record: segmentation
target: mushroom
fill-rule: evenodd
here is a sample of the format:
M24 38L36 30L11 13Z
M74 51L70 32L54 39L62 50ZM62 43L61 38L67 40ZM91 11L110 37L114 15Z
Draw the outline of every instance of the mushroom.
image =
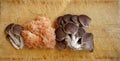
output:
M86 32L83 28L79 28L78 31L75 36L77 38L71 42L72 46L74 46L74 50L83 50L82 45L82 41L81 41L83 36Z
M83 49L86 50L91 51L89 52L93 52L94 48L93 35L92 33L87 33L83 36L82 41Z
M64 23L63 18L62 16L61 16L57 18L57 25L61 27L62 27Z
M80 15L79 18L79 22L82 26L84 30L85 28L85 31L88 27L91 21L91 17L90 19L87 15ZM81 26L80 25L80 27L81 27Z
M56 35L56 39L57 41L61 41L65 39L66 35L66 34L61 27L57 28L55 31Z
M81 16L76 15L66 14L66 15L58 17L57 21L58 27L55 32L56 34L56 40L59 47L66 47L66 45L71 48L75 50L84 50L93 51L94 47L93 38L93 34L91 33L86 33L86 29L87 29L91 20L88 16L84 15L79 15ZM65 42L67 43L62 43Z
M61 40L63 41L57 41L57 47L60 49L65 49L67 46L67 44L65 40Z
M71 19L72 15L71 14L67 14L63 16L63 21L64 19L65 24L72 22Z
M78 20L79 19L77 15L73 15L71 18L72 22L76 24L78 26L80 26L80 24Z
M71 19L72 15L70 14L66 14L66 15L58 17L57 20L57 21L58 26L62 27L60 26L64 27L67 23L71 23L73 21Z
M24 28L20 25L11 23L12 24L10 24L6 27L5 31L7 35L7 37L10 41L13 46L17 49L22 49L24 45L23 38L22 40L21 32L23 29Z

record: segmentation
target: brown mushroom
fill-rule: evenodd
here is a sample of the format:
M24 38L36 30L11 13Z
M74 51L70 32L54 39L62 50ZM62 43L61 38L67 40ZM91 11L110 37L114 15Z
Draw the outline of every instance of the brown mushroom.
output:
M7 35L9 31L14 24L15 23L12 23L8 25L5 30L5 32Z
M57 28L55 34L56 32L56 40L57 40L59 45L57 46L63 47L64 46L64 42L62 45L63 40L64 41L66 42L66 45L75 50L87 50L92 51L94 47L93 41L93 37L92 33L86 33L86 29L87 29L91 20L87 15L79 15L81 16L75 15L67 14L63 16L61 16L59 17L58 22L57 22L59 27ZM58 30L59 28L59 32ZM63 26L60 26L61 25ZM61 41L58 41L59 40Z
M83 28L86 30L88 27L91 21L91 17L90 19L87 15L80 15L79 18L79 23L81 23Z
M71 14L67 14L63 16L63 19L65 23L66 24L71 22L71 19L72 15Z
M92 33L86 33L83 37L82 44L83 42L83 49L87 50L91 52L93 52L94 48L93 35Z
M55 31L56 35L56 39L57 41L61 41L65 39L66 35L66 34L62 29L61 27L57 28Z
M66 33L69 34L75 34L78 30L78 26L77 26L73 23L69 23L67 24L66 24L64 28L63 28Z
M78 31L75 36L78 37L82 37L86 32L81 26L78 30Z
M61 41L57 41L57 47L60 49L65 49L67 46L67 44L65 40Z
M80 24L78 20L79 19L77 15L73 15L71 18L72 22L76 24L78 27Z
M57 25L61 27L62 27L64 23L63 18L62 16L61 16L57 18Z
M21 32L23 29L21 25L15 24L11 23L13 24L9 24L6 28L5 31L7 35L7 37L10 41L13 46L17 49L22 49L24 45L23 40L21 34Z
M21 33L23 29L23 27L21 25L15 24L12 30L10 31L16 35L21 35Z

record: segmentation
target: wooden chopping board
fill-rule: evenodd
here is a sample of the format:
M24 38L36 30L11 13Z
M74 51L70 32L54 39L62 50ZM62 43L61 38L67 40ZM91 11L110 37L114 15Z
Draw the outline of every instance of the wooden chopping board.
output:
M0 10L0 28L1 26L0 33L0 61L94 61L92 60L99 61L120 61L120 3L119 5L120 1L118 0L0 0L0 5L1 3ZM95 45L94 52L92 53L85 51L74 51L70 49L66 49L62 51L58 50L57 48L53 49L39 49L41 48L35 49L30 49L26 47L25 46L22 50L18 50L14 49L7 39L5 37L4 30L7 25L11 23L23 24L26 22L30 21L38 16L44 16L50 18L52 24L53 22L53 28L54 26L54 22L58 16L66 14L75 14L79 15L81 14L85 14L92 18L92 21L88 30L86 31L89 32L90 32L94 34L94 43Z

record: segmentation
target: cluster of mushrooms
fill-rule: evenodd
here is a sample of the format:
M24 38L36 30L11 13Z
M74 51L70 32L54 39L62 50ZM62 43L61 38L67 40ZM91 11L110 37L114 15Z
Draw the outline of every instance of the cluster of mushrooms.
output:
M36 47L46 47L46 46L50 48L54 48L55 44L56 44L58 48L62 49L66 49L64 48L69 47L73 49L74 50L87 50L91 52L92 52L94 48L93 35L92 33L87 33L86 31L91 21L91 19L86 15L75 15L67 14L63 16L59 16L57 19L57 23L56 21L58 27L57 28L56 30L52 29L51 25L48 24L51 24L47 21L50 21L44 17L39 17L33 21L30 22L26 24L26 28L24 25L24 27L18 24L13 24L15 23L10 24L6 27L5 32L12 45L14 46L14 48L18 49L22 49L24 46L24 44L28 46L29 48L29 46ZM56 40L55 42L55 38L56 36ZM24 31L24 35L23 33Z
M92 52L94 48L93 35L92 33L87 33L86 31L91 21L91 19L86 15L76 15L66 14L66 15L58 17L57 20L57 26L58 26L56 30L55 29L56 36L57 46L61 49L66 49L64 48L69 47L73 49L74 50L86 50Z

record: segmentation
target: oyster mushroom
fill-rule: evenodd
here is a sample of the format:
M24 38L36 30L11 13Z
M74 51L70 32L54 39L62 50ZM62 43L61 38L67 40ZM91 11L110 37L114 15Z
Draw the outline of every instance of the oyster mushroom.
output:
M75 40L75 34L77 33L78 29L78 28L75 24L71 23L67 23L69 24L66 24L64 28L63 28L65 32L66 33L67 33L69 37L71 37L72 40Z
M94 48L93 37L92 33L86 33L86 29L87 29L91 20L88 16L84 15L79 15L81 16L76 15L66 14L66 15L58 17L57 21L58 27L55 32L56 34L56 39L58 46L63 47L67 46L66 45L71 48L75 50L84 50L93 51ZM67 43L62 43L65 42Z
M6 27L5 31L7 35L7 37L10 41L13 46L17 49L22 49L24 45L23 40L21 34L22 29L23 31L23 27L17 24L12 24L14 23L10 24Z
M81 41L83 36L86 32L83 28L79 28L78 31L75 36L77 38L71 42L71 43L74 48L72 49L77 50L83 50L82 45L82 41Z
M61 27L57 28L55 31L56 35L56 39L57 41L61 41L65 39L66 35L66 34Z
M81 26L81 25L78 20L79 19L77 15L73 15L71 18L72 22L76 24L77 26Z
M84 51L85 50L89 50L87 51L93 52L94 48L93 35L92 33L86 33L83 37L82 42Z
M57 47L60 49L65 49L67 46L67 44L65 40L61 40L63 41L57 41Z
M87 15L80 15L79 18L79 22L82 26L84 30L85 28L85 31L88 27L91 21L91 17L90 19ZM80 27L81 27L81 26L80 25Z
M63 18L62 16L61 16L57 18L57 22L58 26L62 27L64 23Z
M68 23L72 22L71 19L72 15L68 14L66 14L66 15L58 17L57 20L57 22L58 26L62 26L63 27Z
M63 21L64 19L65 24L72 22L71 19L72 15L71 14L67 14L63 16Z
M60 26L59 29L58 27L55 31L56 36L57 46L59 49L65 49L67 44L65 40L65 39L67 35Z

